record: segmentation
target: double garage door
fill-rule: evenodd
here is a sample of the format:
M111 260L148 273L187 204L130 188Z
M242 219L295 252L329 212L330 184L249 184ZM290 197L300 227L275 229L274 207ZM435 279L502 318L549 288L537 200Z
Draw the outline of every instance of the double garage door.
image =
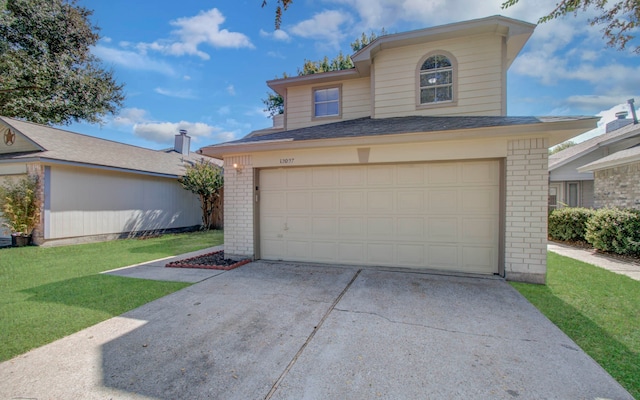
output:
M325 263L422 268L489 274L498 273L499 255L500 163L494 160L478 161L314 167L296 167L259 170L259 254L261 259Z

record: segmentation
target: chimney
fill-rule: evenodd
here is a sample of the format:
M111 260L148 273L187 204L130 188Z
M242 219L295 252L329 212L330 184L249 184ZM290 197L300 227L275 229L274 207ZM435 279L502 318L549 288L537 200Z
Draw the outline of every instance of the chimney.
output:
M174 150L179 153L183 155L189 155L190 147L190 136L187 135L187 130L181 129L179 134L175 135Z
M636 112L634 105L634 98L630 99L626 102L629 104L631 110L633 122L634 124L638 124L638 120Z

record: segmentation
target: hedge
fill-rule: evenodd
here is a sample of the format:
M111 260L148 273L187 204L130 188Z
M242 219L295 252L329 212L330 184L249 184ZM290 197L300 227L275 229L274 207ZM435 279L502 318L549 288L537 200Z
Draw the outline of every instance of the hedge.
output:
M586 241L585 235L587 227L587 222L595 212L595 210L584 208L567 208L555 209L549 214L548 225L548 234L550 238L554 240L571 241Z
M609 209L605 208L596 211L586 224L586 232L585 237L588 242L595 248L602 251L610 251L618 254L631 255L640 255L640 211L631 209Z

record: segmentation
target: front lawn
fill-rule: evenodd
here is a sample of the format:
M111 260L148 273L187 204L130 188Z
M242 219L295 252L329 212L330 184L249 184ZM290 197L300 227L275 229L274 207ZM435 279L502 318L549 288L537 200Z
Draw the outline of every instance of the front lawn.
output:
M104 271L152 260L180 254L222 244L223 236L221 230L170 235L143 240L133 239L51 248L31 247L0 249L0 362L135 308L185 287L188 283L154 281L99 274Z
M636 398L640 400L640 282L585 263L548 252L547 286L518 283L512 283L513 286L573 340Z

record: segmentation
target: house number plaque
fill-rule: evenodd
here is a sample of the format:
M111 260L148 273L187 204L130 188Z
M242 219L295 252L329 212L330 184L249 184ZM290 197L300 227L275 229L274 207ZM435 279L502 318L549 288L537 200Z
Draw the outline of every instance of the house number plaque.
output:
M294 162L294 158L281 158L280 160L280 164L293 164Z

